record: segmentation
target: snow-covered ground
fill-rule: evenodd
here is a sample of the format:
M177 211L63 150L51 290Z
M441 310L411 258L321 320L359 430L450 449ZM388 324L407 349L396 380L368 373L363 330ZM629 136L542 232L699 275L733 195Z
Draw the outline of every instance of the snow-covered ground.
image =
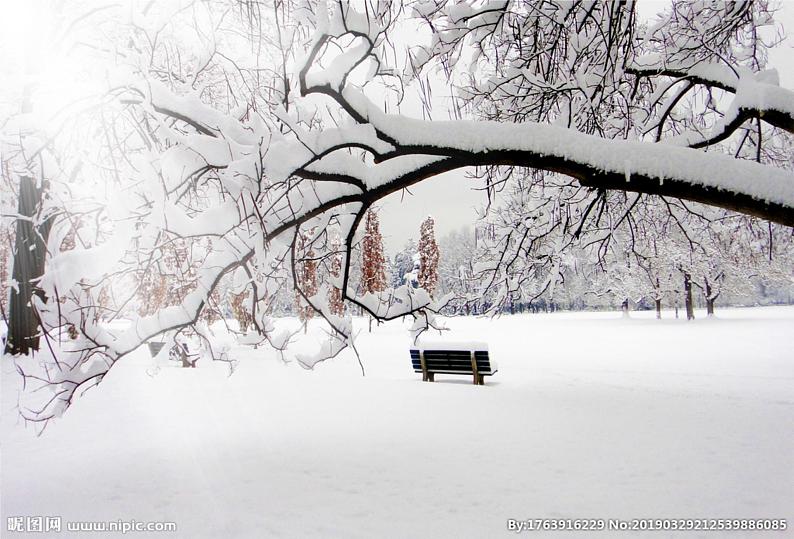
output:
M370 335L361 319L358 345L367 373L365 378L351 354L319 366L312 372L278 362L271 350L234 350L243 360L231 378L223 366L202 364L196 369L165 367L153 378L146 373L152 363L143 349L114 368L103 384L85 395L38 439L17 424L15 379L10 364L2 364L2 537L24 536L5 531L7 516L58 515L65 520L176 521L178 533L154 533L152 537L496 537L508 535L508 518L788 518L789 531L761 533L773 537L794 535L794 307L719 310L717 319L677 320L654 321L652 313L636 313L627 321L615 313L524 315L495 319L460 318L449 320L453 338L486 341L501 370L483 386L472 386L468 378L437 376L437 383L423 383L410 367L407 332L401 322L378 327ZM694 533L648 532L652 537L724 536L724 532ZM580 537L632 536L625 532L601 532ZM744 537L750 532L733 532L730 537Z

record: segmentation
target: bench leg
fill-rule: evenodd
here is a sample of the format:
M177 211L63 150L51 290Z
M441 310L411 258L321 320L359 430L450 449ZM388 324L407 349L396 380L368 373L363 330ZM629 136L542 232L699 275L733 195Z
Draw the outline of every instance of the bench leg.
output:
M478 379L479 385L484 385L484 375L478 375L479 381Z
M428 381L430 382L434 382L434 373L430 372L432 373L428 373Z

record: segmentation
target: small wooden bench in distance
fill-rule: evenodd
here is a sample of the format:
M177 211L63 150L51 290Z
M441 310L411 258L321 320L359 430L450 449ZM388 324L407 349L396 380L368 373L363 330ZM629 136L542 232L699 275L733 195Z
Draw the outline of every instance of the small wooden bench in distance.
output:
M423 381L433 382L435 374L467 375L472 376L474 385L484 385L484 377L494 375L497 371L495 363L490 360L487 343L440 342L438 343L421 343L410 349L411 360L414 371L423 375Z

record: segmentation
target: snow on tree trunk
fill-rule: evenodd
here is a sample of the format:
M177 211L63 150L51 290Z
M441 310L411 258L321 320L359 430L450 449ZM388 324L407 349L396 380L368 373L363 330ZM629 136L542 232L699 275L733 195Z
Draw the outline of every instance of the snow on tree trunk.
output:
M420 258L420 267L418 279L420 286L424 289L432 296L438 280L438 270L439 252L434 233L434 219L429 215L420 226L420 238L418 247Z

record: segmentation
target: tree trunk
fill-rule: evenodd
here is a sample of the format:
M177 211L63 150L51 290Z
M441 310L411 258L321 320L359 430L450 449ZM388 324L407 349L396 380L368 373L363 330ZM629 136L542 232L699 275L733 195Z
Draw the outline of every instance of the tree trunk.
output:
M712 295L712 288L710 284L706 278L705 283L705 297L707 313L708 317L714 316L714 305L715 299Z
M38 318L31 303L34 294L46 302L44 292L36 288L36 283L43 274L46 260L46 244L52 223L50 219L37 226L34 224L45 187L36 185L35 179L26 176L20 178L18 208L19 217L17 224L12 277L17 287L10 290L8 339L6 345L6 353L27 355L31 351L39 350L39 325Z
M655 298L656 318L660 319L662 318L661 313L661 302L660 285L658 277L656 279L656 294Z
M692 286L690 273L684 272L684 281L685 303L686 308L687 320L692 320L695 318L694 313L692 293Z

